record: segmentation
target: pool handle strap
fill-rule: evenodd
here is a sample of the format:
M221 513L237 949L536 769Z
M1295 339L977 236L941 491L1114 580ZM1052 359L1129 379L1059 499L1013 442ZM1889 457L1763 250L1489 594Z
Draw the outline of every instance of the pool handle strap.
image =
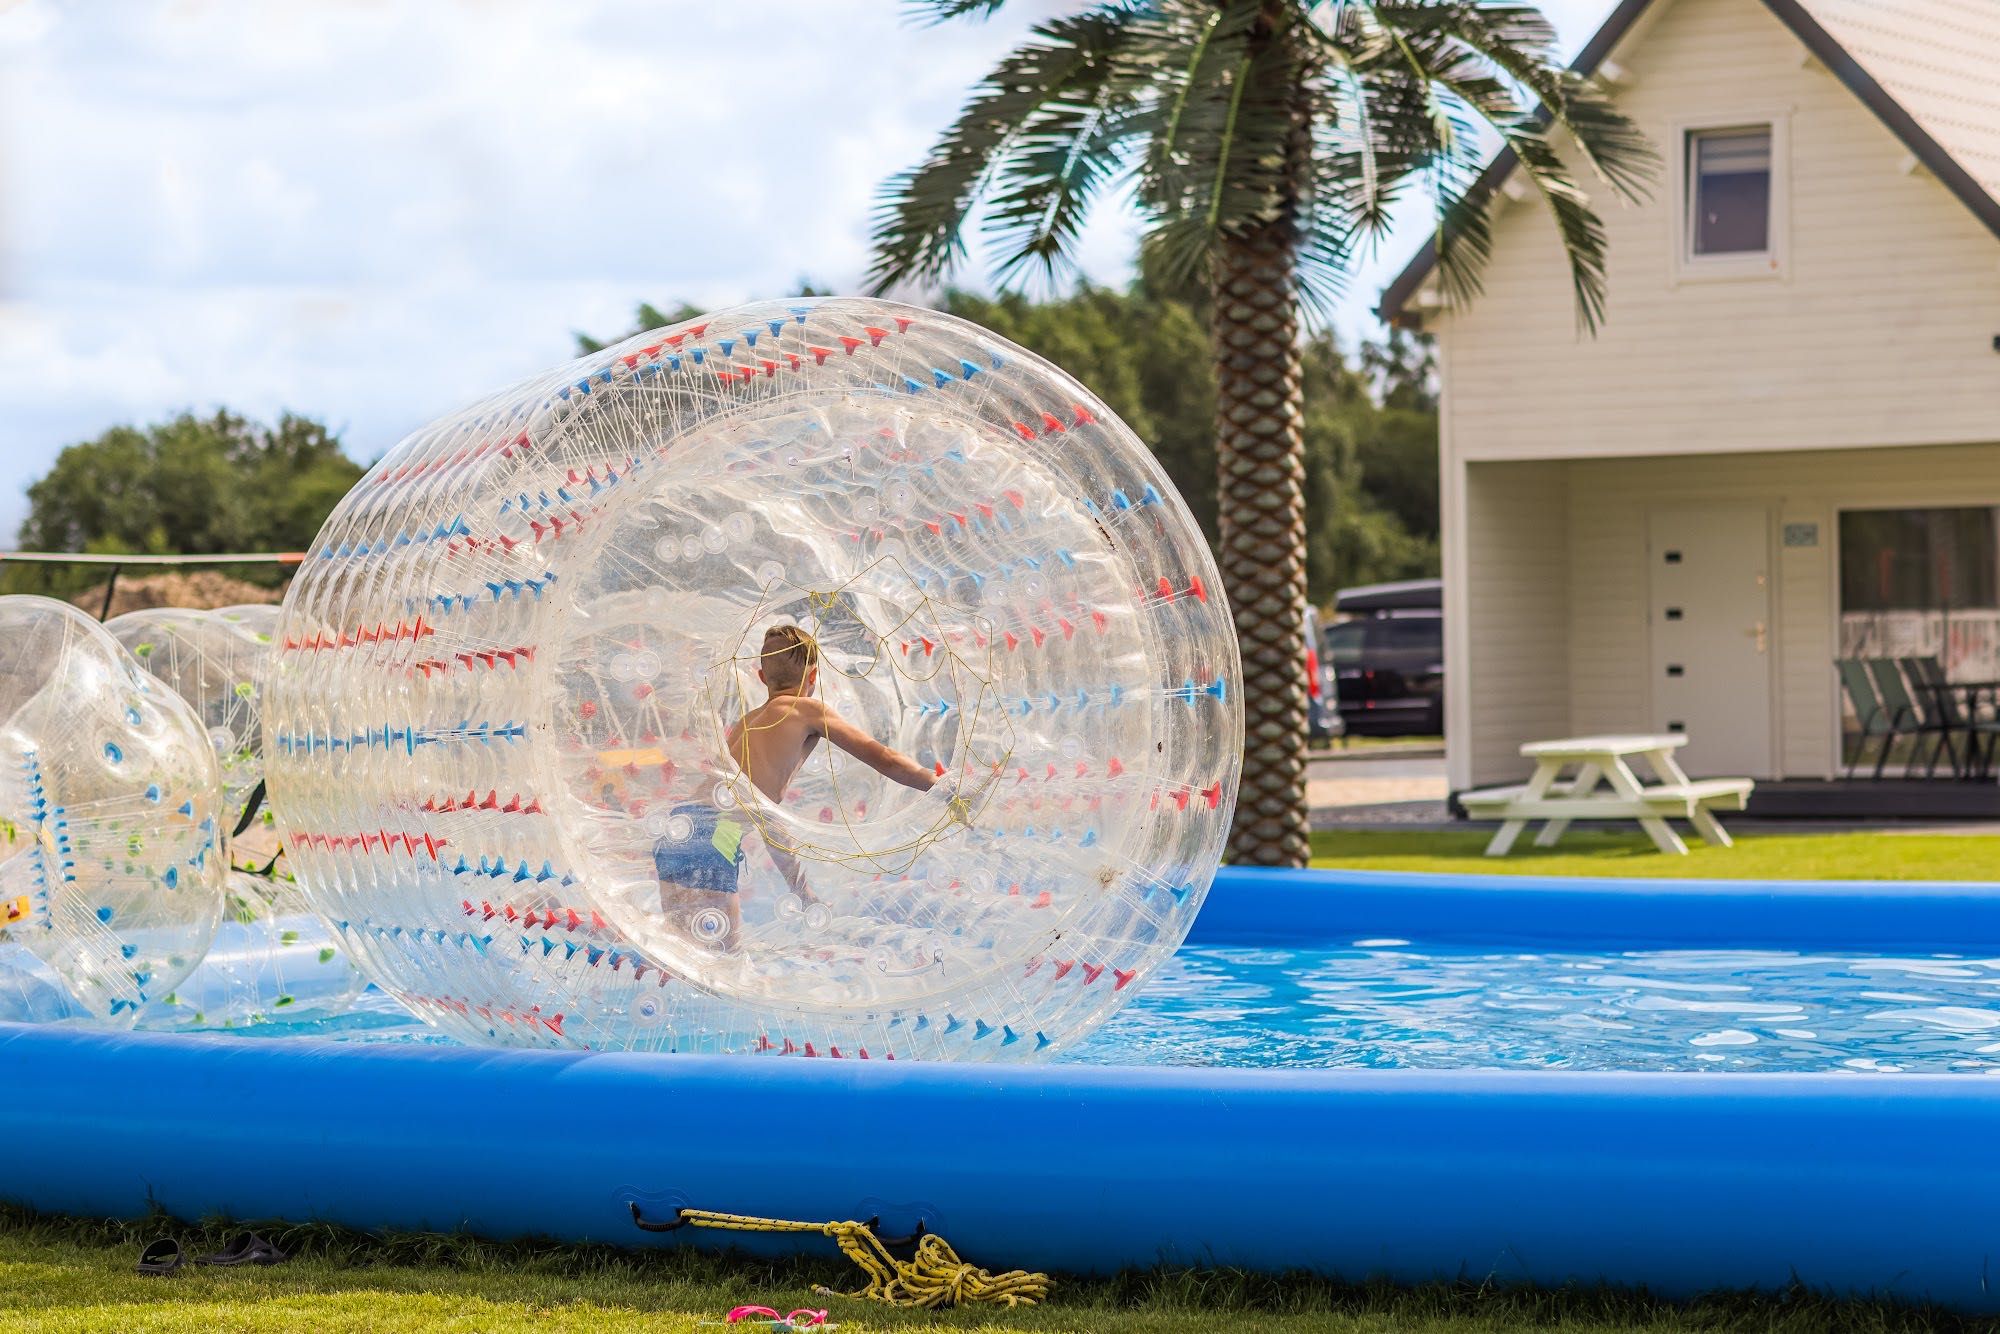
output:
M683 1207L672 1222L647 1220L635 1200L630 1206L634 1222L645 1231L669 1231L688 1225L719 1230L816 1233L829 1236L868 1277L868 1287L856 1293L840 1293L818 1286L816 1293L880 1301L897 1306L932 1308L975 1303L1029 1306L1045 1299L1052 1282L1046 1274L1016 1270L997 1275L963 1261L942 1237L918 1231L913 1259L905 1262L893 1256L868 1223L849 1221L817 1223L739 1215Z

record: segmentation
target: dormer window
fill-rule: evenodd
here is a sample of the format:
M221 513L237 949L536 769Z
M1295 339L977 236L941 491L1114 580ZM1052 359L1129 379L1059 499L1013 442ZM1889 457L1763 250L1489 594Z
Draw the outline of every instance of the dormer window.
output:
M1782 272L1785 246L1786 118L1780 115L1678 125L1683 157L1681 176L1681 221L1676 250L1676 272L1681 279L1779 276Z
M1763 253L1769 250L1772 148L1770 126L1762 126L1690 132L1688 139L1691 214L1689 230L1694 256L1753 253Z

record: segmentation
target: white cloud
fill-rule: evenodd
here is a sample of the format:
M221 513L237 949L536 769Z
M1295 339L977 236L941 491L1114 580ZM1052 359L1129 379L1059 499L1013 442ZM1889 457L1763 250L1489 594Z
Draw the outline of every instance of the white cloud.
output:
M870 203L881 180L916 161L977 80L1053 3L1015 5L989 23L915 27L896 0L769 0L754 6L637 0L109 0L0 2L0 473L0 533L26 512L17 489L45 469L59 448L115 424L219 405L269 417L288 407L342 426L351 454L370 459L430 417L570 354L572 330L622 331L638 299L720 304L787 291L801 278L853 288L865 270ZM1111 282L1126 275L1136 234L1131 216L1110 209L1083 239L1084 271ZM1562 0L1557 10L1601 11L1606 0Z

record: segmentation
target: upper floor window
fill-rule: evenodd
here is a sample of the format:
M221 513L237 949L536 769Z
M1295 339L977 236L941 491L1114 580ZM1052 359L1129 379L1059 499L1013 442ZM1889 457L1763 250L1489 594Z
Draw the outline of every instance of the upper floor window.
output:
M1770 125L1689 131L1687 135L1687 158L1689 222L1689 253L1694 257L1767 253L1771 249L1772 181L1773 146Z

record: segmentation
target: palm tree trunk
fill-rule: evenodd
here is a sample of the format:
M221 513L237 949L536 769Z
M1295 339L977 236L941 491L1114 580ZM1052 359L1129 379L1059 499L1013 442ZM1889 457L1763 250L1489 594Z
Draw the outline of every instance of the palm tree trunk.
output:
M1305 665L1306 582L1301 349L1295 288L1296 245L1290 224L1277 222L1247 235L1225 238L1218 245L1211 272L1211 332L1217 391L1220 561L1243 655L1245 722L1245 767L1228 849L1236 864L1303 866L1309 856L1306 775L1309 696Z

